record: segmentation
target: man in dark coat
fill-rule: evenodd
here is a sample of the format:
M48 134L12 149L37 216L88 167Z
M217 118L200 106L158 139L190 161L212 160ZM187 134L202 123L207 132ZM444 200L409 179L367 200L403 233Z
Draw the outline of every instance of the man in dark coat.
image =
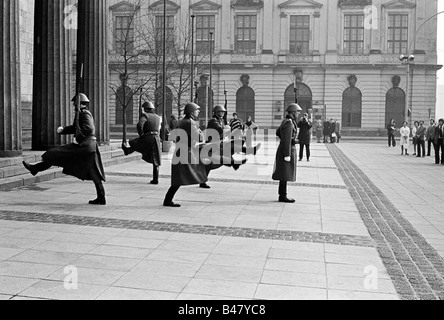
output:
M161 165L161 143L159 135L162 121L160 116L156 115L154 104L150 102L146 102L143 106L144 111L137 125L137 130L140 137L129 142L131 147L128 147L124 144L121 145L126 156L136 151L143 155L143 160L149 163L153 164L153 179L149 184L157 185L159 182L159 168Z
M435 128L435 164L443 164L444 166L444 119L440 119L437 126Z
M171 119L169 123L169 127L170 131L172 131L178 128L179 126L179 121L176 115L171 115Z
M105 191L102 182L105 181L105 176L102 162L95 135L95 128L93 116L87 109L87 104L91 102L84 94L80 94L80 104L78 116L78 128L76 128L77 118L73 125L65 128L61 127L57 130L57 134L74 134L75 138L73 143L65 146L54 148L42 155L43 162L33 165L23 161L23 165L35 176L40 172L47 170L53 166L63 167L64 174L73 176L83 181L88 180L94 182L97 194L97 199L89 202L92 205L106 205ZM72 101L76 103L76 96Z
M241 163L237 163L232 157L235 149L233 144L236 142L225 139L225 133L229 133L231 129L229 126L225 126L224 116L227 111L224 107L220 106L215 106L213 109L213 118L209 120L207 127L207 144L216 144L215 148L216 150L215 155L213 152L209 155L214 159L220 159L221 161L214 162L206 166L207 177L211 171L219 168L223 166L227 166L232 167L236 170L238 170L241 164L245 164L247 161L245 158ZM230 158L224 157L224 148L230 148ZM210 189L207 183L202 183L199 188ZM217 134L217 139L213 140L213 135L216 136ZM246 147L244 150L246 151Z
M417 157L424 157L426 156L425 145L426 135L426 131L427 131L424 125L424 121L420 121L420 125L417 131L418 141L418 152Z
M329 135L330 128L328 127L330 127L329 122L327 119L324 123L323 121L323 129L324 143L327 143L327 138Z
M171 186L165 197L163 205L167 207L180 207L180 205L173 202L174 197L181 186L198 185L208 182L205 165L200 158L199 146L204 140L204 135L194 120L198 118L200 110L200 107L194 103L188 103L186 106L184 111L185 117L180 123L179 127L176 131L185 135L179 139L176 144L176 150L173 157L172 163Z
M302 119L298 122L297 127L300 129L299 132L298 138L300 147L299 157L299 161L302 161L304 153L304 146L306 149L307 160L309 163L311 154L310 150L311 136L311 132L312 124L309 120L309 117L307 113L306 113Z
M292 103L287 108L287 115L277 132L277 135L281 140L280 144L277 151L274 171L272 179L276 181L280 181L279 190L279 202L288 203L295 203L295 200L287 197L287 187L288 181L296 181L297 158L296 157L297 129L296 120L302 109L298 104Z

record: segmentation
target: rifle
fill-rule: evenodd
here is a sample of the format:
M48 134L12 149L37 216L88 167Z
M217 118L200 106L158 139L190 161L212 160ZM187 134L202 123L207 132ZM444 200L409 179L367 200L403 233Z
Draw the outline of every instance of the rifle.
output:
M142 92L143 88L140 88L139 104L139 119L141 118L143 114L142 101Z
M79 123L80 109L81 102L80 93L82 83L83 79L83 63L82 63L79 77L77 81L76 92L76 96L75 115L75 121L76 137L80 135L81 132Z
M224 119L225 125L228 125L228 108L227 110L228 106L227 95L227 91L225 85L225 80L224 82L224 87L225 103L225 108L227 111L225 114Z

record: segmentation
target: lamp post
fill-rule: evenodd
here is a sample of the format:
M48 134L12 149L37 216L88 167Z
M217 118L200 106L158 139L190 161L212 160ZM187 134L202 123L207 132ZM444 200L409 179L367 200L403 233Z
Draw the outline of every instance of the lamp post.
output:
M405 116L405 121L408 122L410 127L412 126L412 100L410 94L411 96L412 91L411 84L413 84L413 76L411 81L410 79L411 75L412 75L411 66L414 62L415 58L414 55L401 55L399 59L402 63L403 64L407 66L406 90ZM410 117L409 115L410 112Z
M162 83L163 93L163 103L162 124L163 133L162 135L163 147L163 151L165 151L166 146L165 142L166 136L165 128L166 118L166 83L167 79L166 56L166 36L167 28L166 30L167 25L166 20L167 19L166 12L167 5L167 0L164 0L163 26L163 79Z
M193 89L194 89L193 85L194 87L194 33L195 25L194 21L196 16L195 15L191 15L192 20L191 21L191 63L190 78L191 96L190 101L193 102L194 96Z
M212 112L212 99L210 99L210 96L209 96L212 91L212 70L213 60L212 62L213 56L213 32L210 32L209 35L209 40L210 68L210 73L208 90L207 95L208 102L207 107L208 105L207 116L207 124Z

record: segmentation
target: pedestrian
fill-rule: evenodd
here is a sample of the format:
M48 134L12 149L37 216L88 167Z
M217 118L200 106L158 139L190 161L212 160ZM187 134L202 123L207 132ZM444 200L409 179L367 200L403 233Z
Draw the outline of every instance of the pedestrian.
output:
M229 126L225 126L225 117L226 109L222 106L217 105L213 109L213 118L209 120L207 127L207 144L213 144L215 148L211 148L208 156L212 161L211 163L205 165L207 175L207 179L211 171L218 169L224 166L232 167L236 171L239 169L241 164L244 164L248 161L245 159L238 164L233 158L234 150L231 139L230 139L224 135L232 130ZM229 148L231 152L230 158L224 156L224 148ZM201 183L199 188L208 189L212 188L206 183Z
M328 129L328 134L330 139L330 143L335 143L337 138L336 136L335 129L336 131L336 126L332 117L329 122Z
M433 144L433 149L435 149L435 120L433 119L430 120L430 125L427 129L426 134L426 139L428 143L427 156L430 157L431 155L431 148Z
M424 125L424 121L420 121L419 124L419 126L416 134L418 139L417 146L417 157L425 157L426 155L425 150L426 130L425 126Z
M90 102L85 94L80 93L79 97L75 96L72 100L75 106L78 97L80 100L80 106L76 107L76 117L72 126L58 128L57 133L63 135L74 135L74 142L68 145L54 148L48 151L42 155L42 162L32 165L24 161L23 162L24 167L31 172L34 176L41 172L48 170L53 166L62 167L64 174L72 176L84 181L93 181L96 187L97 199L88 202L92 205L106 205L105 191L102 182L105 181L105 175L95 133L95 128L93 116L87 108Z
M247 120L244 125L245 136L246 140L246 147L249 148L253 148L253 142L257 129L258 131L259 126L252 121L252 117L248 115Z
M182 206L175 203L173 201L175 195L181 186L198 185L208 182L205 165L200 158L199 146L204 140L204 136L202 132L195 121L198 117L200 112L200 107L194 103L188 103L184 109L185 117L180 123L178 130L183 130L184 134L186 134L186 141L179 140L176 144L176 150L173 156L172 165L171 182L171 186L166 195L164 201L163 206L177 208ZM186 152L186 156L181 156L182 152Z
M243 136L244 128L244 124L242 120L238 118L238 114L237 113L233 113L233 118L230 120L229 125L231 128L232 136L233 136L235 140L241 140Z
M304 146L306 149L307 162L309 162L311 153L310 154L311 132L312 124L309 120L308 114L306 112L300 122L298 122L297 127L300 129L299 132L298 138L300 147L299 156L299 161L302 161L304 154Z
M417 133L419 126L419 122L417 121L414 122L414 127L412 129L412 133L413 139L412 139L414 150L413 156L415 156L417 155L418 141Z
M323 129L324 143L327 143L327 139L329 136L329 121L327 120L323 122Z
M337 121L337 119L334 120L335 126L335 132L337 140L337 143L339 143L341 138L342 138L341 133L341 123Z
M321 120L319 118L317 121L316 119L315 127L317 142L317 143L321 143L321 139L323 135L323 125Z
M179 121L177 116L175 115L171 115L171 118L169 123L169 127L170 131L172 131L178 128L179 126Z
M409 155L408 151L409 145L410 133L410 129L408 126L408 122L405 121L403 124L403 128L402 126L400 130L401 137L401 141L400 141L402 153L400 154L403 155L405 151L405 155Z
M435 128L435 164L440 164L440 163L444 165L444 119L440 119L438 124Z
M275 181L279 181L279 202L288 203L295 203L295 200L287 197L287 186L289 181L296 181L297 160L296 155L296 149L297 127L296 120L302 109L297 103L291 103L286 110L287 114L276 134L280 139L280 143L277 151L273 175L272 178Z
M142 154L144 161L153 165L153 179L149 184L155 185L159 185L159 168L161 165L161 156L162 152L161 141L159 134L161 129L162 121L161 117L155 114L155 108L153 102L145 102L143 106L144 112L140 118L136 128L139 135L139 138L129 141L130 147L128 147L122 142L122 148L126 156L136 151Z
M391 119L387 126L388 136L388 146L391 147L396 147L395 132L396 134L396 124L394 119Z

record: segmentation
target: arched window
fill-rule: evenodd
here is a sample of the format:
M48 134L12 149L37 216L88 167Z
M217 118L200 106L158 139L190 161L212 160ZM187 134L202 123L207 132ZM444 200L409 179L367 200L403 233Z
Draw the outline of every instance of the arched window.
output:
M301 107L304 110L300 113L303 115L303 114L308 112L308 109L311 109L313 104L313 98L311 89L305 84L300 82L297 86L297 93L298 103ZM286 107L290 104L295 102L295 97L294 84L292 84L286 89L285 94L285 104L284 108L286 109Z
M398 87L401 80L400 76L396 75L392 78L393 87L387 92L386 97L386 119L385 124L389 123L391 119L394 119L397 126L400 127L405 120L405 116L406 94L402 89Z
M350 87L345 90L343 94L342 115L342 124L344 128L361 128L362 118L362 94L360 90L355 87Z
M126 101L126 123L129 124L133 124L133 92L128 86L124 91L124 87L123 86L117 89L116 98L116 124L118 125L122 125L123 123L123 106ZM124 99L125 93L126 95L126 99Z
M250 87L245 86L240 88L237 92L236 97L236 111L238 114L240 119L245 122L248 116L252 116L252 121L255 121L255 91Z

